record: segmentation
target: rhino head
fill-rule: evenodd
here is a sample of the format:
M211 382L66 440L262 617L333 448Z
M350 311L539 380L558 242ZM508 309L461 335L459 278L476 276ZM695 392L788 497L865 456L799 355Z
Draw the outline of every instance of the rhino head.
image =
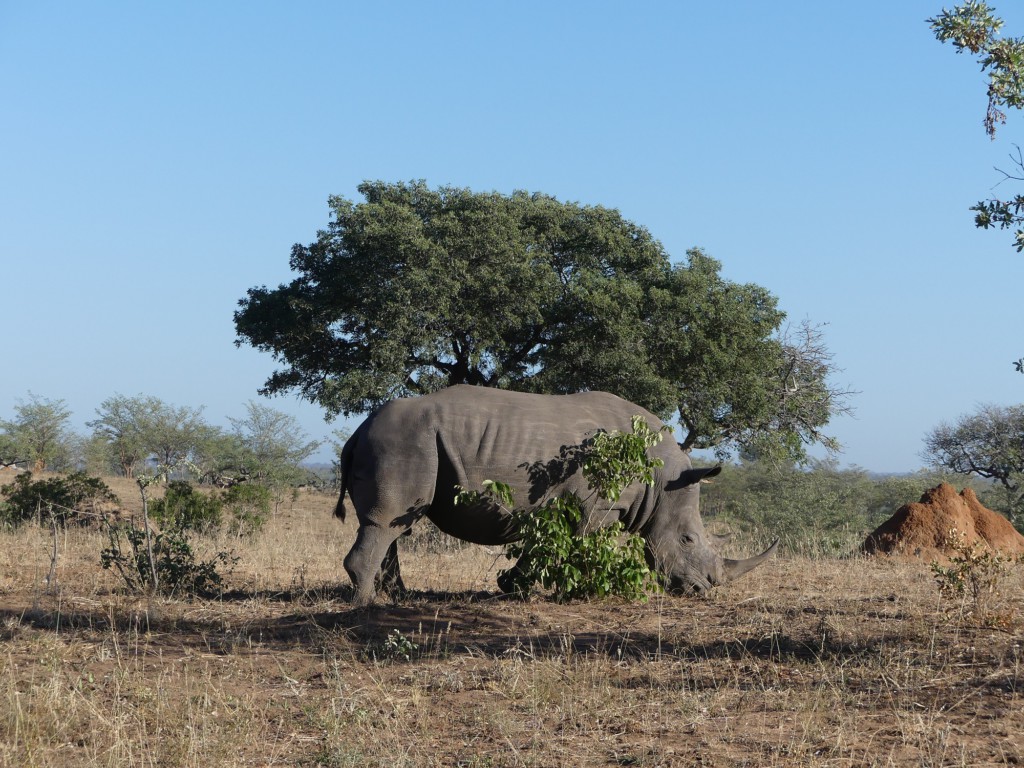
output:
M714 537L706 531L699 513L700 481L719 475L721 466L684 470L677 479L670 481L662 492L660 504L668 507L655 514L650 527L645 536L647 561L651 568L661 574L666 591L677 594L704 594L713 587L727 583L743 575L773 556L778 544L778 539L762 553L753 557L737 560L722 557L716 549L721 537Z

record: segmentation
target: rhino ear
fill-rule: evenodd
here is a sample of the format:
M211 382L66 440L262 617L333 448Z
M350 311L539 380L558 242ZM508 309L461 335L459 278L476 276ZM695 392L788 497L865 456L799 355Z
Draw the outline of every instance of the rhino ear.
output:
M722 465L717 465L713 467L699 468L692 471L703 473L700 479L702 480L716 476L720 474L722 470Z
M680 479L687 478L688 484L700 482L710 479L720 474L722 470L722 465L718 465L711 467L695 468L685 471L680 475Z
M722 472L722 465L718 465L713 467L693 468L685 470L674 480L669 482L667 486L667 490L672 490L696 484L702 481L716 476Z

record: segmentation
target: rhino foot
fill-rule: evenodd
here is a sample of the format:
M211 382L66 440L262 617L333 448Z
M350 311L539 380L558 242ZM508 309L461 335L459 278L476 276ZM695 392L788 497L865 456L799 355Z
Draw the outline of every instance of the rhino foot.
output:
M523 572L516 565L507 570L500 572L497 578L497 583L499 588L504 594L525 600L529 597L530 591L528 587L524 588L522 581Z

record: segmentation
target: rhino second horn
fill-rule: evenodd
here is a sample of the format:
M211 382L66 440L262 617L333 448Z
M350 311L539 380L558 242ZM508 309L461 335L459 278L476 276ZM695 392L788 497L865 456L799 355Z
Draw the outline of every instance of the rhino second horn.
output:
M780 540L776 539L765 551L760 554L753 557L738 560L723 558L723 570L727 581L732 581L742 576L765 561L773 556Z

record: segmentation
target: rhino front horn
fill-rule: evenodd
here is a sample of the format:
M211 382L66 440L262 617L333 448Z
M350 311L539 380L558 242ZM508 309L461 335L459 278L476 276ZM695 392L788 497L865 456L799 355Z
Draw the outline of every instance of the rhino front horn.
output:
M762 563L773 556L780 540L776 539L765 551L760 554L753 557L738 560L723 558L723 571L727 581L732 581L742 576Z

